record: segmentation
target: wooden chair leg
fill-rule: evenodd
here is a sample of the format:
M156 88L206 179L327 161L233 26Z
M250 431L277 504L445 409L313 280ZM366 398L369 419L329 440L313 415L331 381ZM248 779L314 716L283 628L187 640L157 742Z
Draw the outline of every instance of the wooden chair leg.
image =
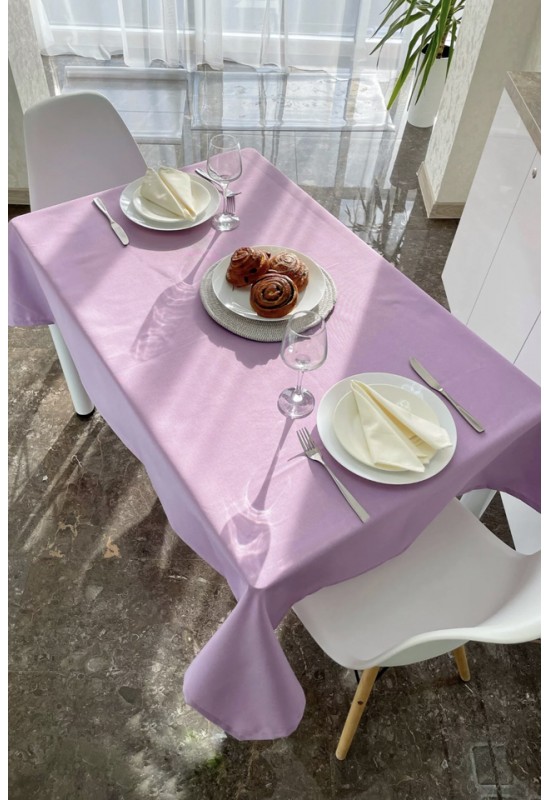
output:
M465 646L464 645L459 647L452 651L458 670L460 676L463 681L470 681L470 672L467 657Z
M370 695L380 667L373 667L364 670L362 675L353 700L336 750L336 757L340 760L345 759Z

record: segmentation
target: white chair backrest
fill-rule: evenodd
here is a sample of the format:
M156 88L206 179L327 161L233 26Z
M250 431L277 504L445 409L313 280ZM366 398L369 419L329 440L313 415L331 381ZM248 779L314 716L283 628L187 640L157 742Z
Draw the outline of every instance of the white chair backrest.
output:
M43 101L28 109L24 115L24 131L31 209L35 210L131 182L145 173L147 165L129 130L109 100L98 92L76 92L57 96Z

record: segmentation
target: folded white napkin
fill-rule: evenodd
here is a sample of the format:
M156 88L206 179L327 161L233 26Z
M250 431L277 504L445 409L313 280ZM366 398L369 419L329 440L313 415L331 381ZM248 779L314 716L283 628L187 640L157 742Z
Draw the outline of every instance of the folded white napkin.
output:
M437 424L415 414L403 407L386 399L372 387L359 381L351 380L351 387L360 420L363 437L355 449L359 455L363 454L365 462L382 469L410 470L416 472L424 472L427 464L437 451L452 444L447 431Z
M156 170L148 168L140 186L140 193L142 197L154 203L177 217L187 220L195 220L200 210L197 200L193 195L193 182L188 174L177 169L166 167L161 167Z

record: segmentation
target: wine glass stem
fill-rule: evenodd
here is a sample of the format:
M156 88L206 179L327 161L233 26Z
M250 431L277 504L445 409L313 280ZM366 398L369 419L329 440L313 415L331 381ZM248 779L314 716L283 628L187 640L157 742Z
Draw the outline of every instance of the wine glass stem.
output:
M227 181L222 183L223 195L223 209L222 214L225 215L228 213L227 210L227 195L228 185Z
M294 392L295 397L298 402L302 399L302 387L303 377L304 371L299 369L298 378Z

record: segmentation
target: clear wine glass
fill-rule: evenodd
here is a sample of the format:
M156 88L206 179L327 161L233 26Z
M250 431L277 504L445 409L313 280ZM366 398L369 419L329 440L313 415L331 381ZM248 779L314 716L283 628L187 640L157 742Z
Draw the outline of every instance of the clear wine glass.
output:
M239 224L239 218L234 214L230 214L227 209L227 188L229 183L239 178L242 173L242 165L240 145L237 139L230 134L222 133L212 137L209 142L207 160L207 171L211 178L222 186L223 194L223 208L221 213L214 216L212 220L212 226L218 231L227 231L236 228Z
M281 347L281 357L288 366L299 371L297 382L295 387L285 389L278 398L278 408L286 416L293 419L306 416L312 412L315 405L315 399L310 391L302 388L303 375L305 371L310 371L319 367L323 364L327 356L327 335L325 321L316 311L297 311L289 318Z

